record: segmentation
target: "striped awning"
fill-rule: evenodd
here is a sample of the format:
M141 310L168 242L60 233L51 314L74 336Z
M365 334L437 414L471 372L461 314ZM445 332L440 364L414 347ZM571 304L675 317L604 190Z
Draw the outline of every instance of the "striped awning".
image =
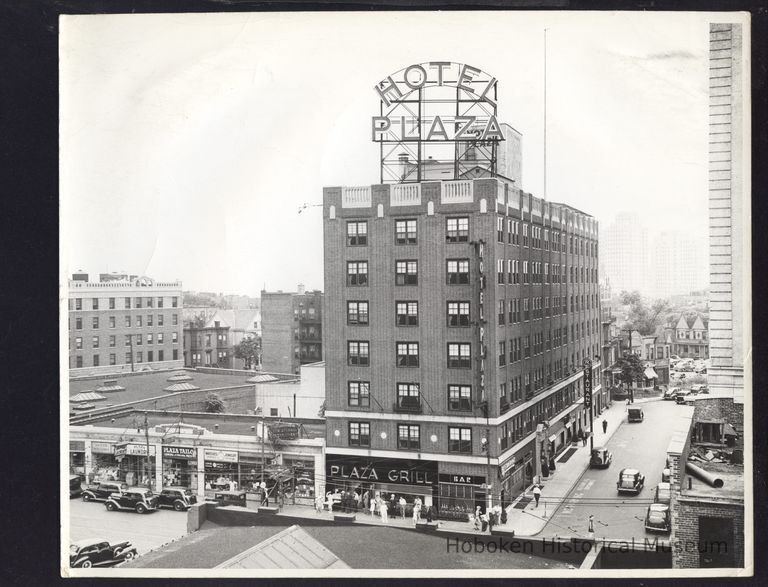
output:
M655 371L652 367L647 367L644 372L644 377L647 379L653 379L658 378L658 376Z

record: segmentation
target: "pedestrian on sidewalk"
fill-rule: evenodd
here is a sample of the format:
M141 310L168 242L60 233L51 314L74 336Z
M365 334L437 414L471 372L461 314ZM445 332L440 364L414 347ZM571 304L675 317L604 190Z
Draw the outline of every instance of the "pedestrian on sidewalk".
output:
M541 495L541 490L539 486L535 484L533 491L534 498L536 503L535 507L537 508L538 507Z
M376 499L371 499L369 507L370 511L370 515L373 517L375 515L375 511L377 503Z
M405 518L406 502L405 498L402 495L399 500L399 507L402 519L404 520Z
M322 495L317 495L315 499L315 508L317 513L320 514L324 511L324 499Z
M487 513L483 513L480 517L481 522L482 526L481 528L481 532L485 532L488 528L489 522L489 517Z
M507 522L507 512L506 508L502 508L500 516L500 520L502 525L505 525Z
M475 513L473 517L474 523L474 528L476 531L480 529L481 519L481 507L477 505Z
M493 508L491 508L488 513L489 525L488 523L489 529L489 531L492 535L492 530L494 525L496 525L496 513Z
M606 419L603 419L602 422L602 426L604 434L608 432L607 431L608 424Z
M388 504L386 500L382 500L380 507L381 522L387 524L388 522Z

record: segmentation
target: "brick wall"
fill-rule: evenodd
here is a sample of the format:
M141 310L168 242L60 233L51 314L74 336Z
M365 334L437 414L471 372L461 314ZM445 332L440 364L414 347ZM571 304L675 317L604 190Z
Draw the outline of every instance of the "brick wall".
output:
M723 502L704 501L699 498L679 498L677 506L676 519L672 521L675 529L675 536L673 542L677 546L673 552L673 568L700 568L702 564L699 549L706 549L706 539L702 540L699 531L700 517L720 518L733 521L733 532L728 541L727 547L733 558L734 567L744 566L744 504Z

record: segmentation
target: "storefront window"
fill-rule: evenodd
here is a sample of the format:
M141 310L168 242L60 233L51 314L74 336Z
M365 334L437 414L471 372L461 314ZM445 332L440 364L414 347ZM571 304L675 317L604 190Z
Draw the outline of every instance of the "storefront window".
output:
M163 487L178 486L195 489L197 489L197 449L192 447L173 446L163 446L163 476L162 483Z
M445 512L450 513L463 513L472 514L475 510L475 501L474 486L469 486L456 484L440 483L440 506L439 510L441 514Z

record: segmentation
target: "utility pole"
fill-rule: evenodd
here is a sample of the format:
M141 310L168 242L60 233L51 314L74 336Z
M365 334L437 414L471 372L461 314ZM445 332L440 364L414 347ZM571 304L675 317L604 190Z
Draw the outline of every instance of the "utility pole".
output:
M132 333L125 336L127 336L129 341L130 355L130 360L131 372L134 372L134 355L132 337L133 337Z
M148 430L148 421L147 412L144 413L144 418L145 438L146 442L147 458L148 479L148 483L150 490L152 487L152 467L150 461L150 448Z
M492 493L493 486L491 482L492 480L492 472L490 450L490 439L489 416L489 412L488 401L486 400L483 405L484 414L487 422L487 427L485 430L485 438L481 448L486 452L487 466L487 480L486 485L487 511L490 511L491 507L493 506Z

